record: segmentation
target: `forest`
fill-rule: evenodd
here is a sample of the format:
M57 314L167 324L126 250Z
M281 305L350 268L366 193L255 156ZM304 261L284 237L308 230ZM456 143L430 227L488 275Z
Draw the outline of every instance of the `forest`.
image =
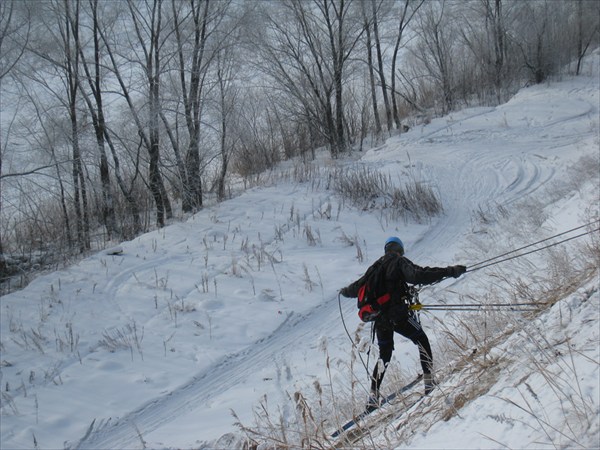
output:
M0 5L0 277L3 293L27 284L31 271L53 268L93 251L134 237L200 211L207 204L222 201L263 182L264 174L284 160L311 165L318 151L327 151L333 161L376 146L390 137L465 107L501 105L522 87L554 80L568 63L578 75L582 59L599 45L600 2L589 0L278 0L262 1L240 0L4 0Z

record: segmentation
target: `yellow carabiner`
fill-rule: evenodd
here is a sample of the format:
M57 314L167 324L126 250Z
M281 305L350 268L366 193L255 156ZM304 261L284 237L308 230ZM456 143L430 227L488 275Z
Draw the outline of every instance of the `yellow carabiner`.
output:
M409 306L410 309L414 311L418 311L422 310L423 305L419 303L417 304L413 304Z

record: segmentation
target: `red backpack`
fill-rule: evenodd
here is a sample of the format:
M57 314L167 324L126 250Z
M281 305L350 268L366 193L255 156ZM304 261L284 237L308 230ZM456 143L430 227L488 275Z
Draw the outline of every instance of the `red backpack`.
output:
M390 260L389 255L385 255L374 263L365 274L363 284L359 287L358 294L358 299L357 306L359 310L358 315L363 322L368 322L373 321L378 317L381 312L382 306L386 304L391 298L391 294L386 289L386 263Z

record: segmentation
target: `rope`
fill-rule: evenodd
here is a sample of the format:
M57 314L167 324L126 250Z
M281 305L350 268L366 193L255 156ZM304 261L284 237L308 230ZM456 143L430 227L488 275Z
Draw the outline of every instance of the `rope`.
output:
M480 304L472 303L470 304L460 304L428 305L418 304L410 305L409 309L417 311L424 310L442 311L440 310L459 311L480 311L481 309L488 310L497 310L508 309L518 311L534 311L539 310L539 307L544 304L536 303L519 303L505 304L501 303L487 304Z
M352 344L352 346L356 351L362 364L366 371L370 380L371 376L368 367L368 361L366 364L362 357L362 356L347 327L345 321L341 304L341 295L342 294L338 293L338 304L341 318L344 329L348 337Z
M598 223L600 219L599 219L587 224L579 226L555 235L524 246L477 263L470 266L467 271L472 272L478 270L497 264L514 259L552 247L568 241L582 237L595 232L600 231L600 228L588 231L562 240L524 253L495 261L496 260L536 245L586 227Z

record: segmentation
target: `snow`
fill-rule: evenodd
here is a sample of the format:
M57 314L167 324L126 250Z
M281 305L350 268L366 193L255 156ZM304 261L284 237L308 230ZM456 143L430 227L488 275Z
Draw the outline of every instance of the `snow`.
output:
M326 180L300 183L285 176L219 204L207 207L185 222L170 225L91 256L62 271L41 275L23 290L1 297L1 448L174 448L231 447L239 445L232 409L245 426L252 426L255 411L262 400L286 419L294 416L293 393L310 391L318 383L325 391L348 396L350 381L358 382L357 401L362 403L367 374L356 360L340 318L337 291L358 277L381 254L383 241L390 235L399 235L407 247L407 256L419 265L442 266L460 263L467 265L598 219L599 87L597 51L592 59L593 74L523 89L505 105L492 108L470 108L413 128L352 161L333 162L322 156L317 170L325 171L336 164L365 165L391 174L396 182L410 177L434 187L441 197L445 213L429 221L393 220L385 213L355 208L327 189ZM439 400L458 409L450 418L413 421L411 435L394 441L384 429L375 441L404 448L479 448L600 447L599 320L598 272L592 278L532 320L513 313L508 323L512 331L489 350L490 365L481 395L462 403L457 376L441 383ZM498 273L485 269L423 290L421 301L429 303L481 300L495 290ZM452 361L444 330L471 313L423 314L422 320L441 366ZM419 367L415 345L399 337L386 384L403 375L414 376ZM528 259L494 267L533 286L546 270L544 257L537 253ZM368 340L368 327L360 326L354 300L345 300L340 307L349 332ZM573 252L577 242L556 246L557 252Z
M495 349L496 358L514 360L517 364L510 365L510 369L498 374L495 384L485 393L460 410L460 416L447 421L438 421L427 433L416 437L409 445L414 448L539 448L548 434L557 448L598 448L598 415L600 411L598 405L599 374L598 369L598 310L599 298L597 284L592 283L563 301L555 305L521 332L516 333ZM567 392L573 395L568 402L561 394ZM573 350L582 348L586 350L583 354Z

